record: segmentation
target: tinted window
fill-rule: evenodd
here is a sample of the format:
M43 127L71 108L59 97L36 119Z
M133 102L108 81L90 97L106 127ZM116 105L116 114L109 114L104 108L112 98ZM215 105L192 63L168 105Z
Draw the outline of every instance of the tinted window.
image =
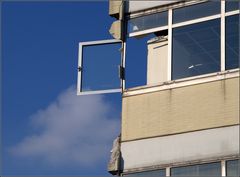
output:
M217 20L213 20L196 24L186 26L173 29L172 54L172 80L188 77L220 71L220 19L215 19Z
M240 160L230 160L232 161L227 161L226 166L227 176L240 176Z
M239 15L233 15L235 16L230 16L226 17L226 55L226 69L231 69L238 68L239 66Z
M158 13L145 16L131 19L128 22L128 31L129 33L134 32L140 31L157 27L165 26L168 25L168 13L166 12L160 12L162 13Z
M229 0L227 1L226 2L226 6L225 4L226 11L225 9L226 12L236 10L238 10L240 6L240 2L237 0L235 1Z
M190 166L180 167L171 168L171 176L221 176L221 164L219 163L210 163L208 164L194 165Z
M209 1L211 2L202 3L195 5L190 6L181 8L179 8L173 11L173 23L177 23L185 21L192 20L198 18L200 18L212 15L219 14L221 9L220 8L220 1Z

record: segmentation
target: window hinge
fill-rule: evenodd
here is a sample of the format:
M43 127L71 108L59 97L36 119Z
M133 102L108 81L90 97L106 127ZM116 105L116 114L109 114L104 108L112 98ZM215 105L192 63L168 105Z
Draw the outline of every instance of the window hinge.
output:
M118 68L119 66L119 77L120 79L125 80L125 68L124 67L119 65Z
M79 66L78 68L78 72L81 72L82 71L82 67Z

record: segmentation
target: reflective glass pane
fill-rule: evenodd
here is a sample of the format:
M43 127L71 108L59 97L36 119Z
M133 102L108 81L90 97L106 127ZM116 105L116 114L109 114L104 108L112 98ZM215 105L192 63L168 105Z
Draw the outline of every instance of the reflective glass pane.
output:
M227 176L240 176L240 160L230 160L232 161L227 161L226 164L226 168Z
M197 171L197 166L187 166L183 167L179 167L171 168L171 176L180 176L184 175L187 176L196 175Z
M240 1L238 0L234 1L232 0L228 0L227 2L226 0L225 11L227 12L240 9Z
M189 166L182 167L179 167L171 168L171 176L221 176L221 164L219 163L210 163L206 164L202 164Z
M148 171L142 172L134 173L126 175L123 176L166 176L166 170L164 169L160 170Z
M220 1L208 1L210 2L202 3L198 4L189 6L187 7L179 8L173 11L173 23L177 23L182 22L199 18L206 17L212 15L219 14L221 10L221 6Z
M82 58L83 56L82 65L82 91L92 91L101 90L112 89L116 89L120 88L120 80L118 74L118 66L120 65L121 57L121 52L118 50L122 47L120 43L111 43L113 44L93 45L89 46L85 46L83 47L83 51Z
M230 69L239 68L239 15L233 15L235 16L230 16L226 17L226 38L225 42L226 40L225 46L226 44L226 69Z
M220 71L220 19L215 19L217 20L213 20L196 24L181 27L173 29L172 54L172 80L188 77Z
M148 52L147 43L151 38L156 37L156 36L152 34L147 36L140 38L128 38L126 44L127 42L126 49L126 88L130 88L138 86L146 85L147 81L146 79L147 73L147 60Z
M198 176L221 176L221 163L208 163L210 164L206 164L198 165Z
M129 20L128 23L128 33L140 31L157 27L165 26L168 25L168 13L166 12L160 12L162 13L157 13L140 17L134 18Z

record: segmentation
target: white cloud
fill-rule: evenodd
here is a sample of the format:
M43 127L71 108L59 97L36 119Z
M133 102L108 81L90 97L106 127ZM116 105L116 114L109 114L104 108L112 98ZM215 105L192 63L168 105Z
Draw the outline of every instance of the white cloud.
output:
M98 95L90 96L76 96L76 90L72 87L64 92L52 103L44 110L40 110L31 117L31 127L33 127L35 131L33 134L26 137L15 146L10 149L12 155L24 158L29 158L37 160L43 160L45 163L56 166L56 165L77 164L81 166L96 165L103 159L110 156L111 145L113 140L119 133L119 128L120 124L119 117L114 113L113 109L109 103L105 101L103 96Z

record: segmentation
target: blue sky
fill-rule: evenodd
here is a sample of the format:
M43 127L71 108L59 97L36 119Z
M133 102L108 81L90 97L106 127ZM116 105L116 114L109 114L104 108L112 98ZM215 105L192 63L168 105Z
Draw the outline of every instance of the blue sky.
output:
M121 93L92 96L76 96L77 69L78 55L78 43L82 41L92 41L112 38L108 31L110 26L114 19L108 16L108 1L103 2L2 2L2 65L3 69L2 74L3 91L2 98L2 148L3 175L107 175L107 166L113 139L120 133Z

